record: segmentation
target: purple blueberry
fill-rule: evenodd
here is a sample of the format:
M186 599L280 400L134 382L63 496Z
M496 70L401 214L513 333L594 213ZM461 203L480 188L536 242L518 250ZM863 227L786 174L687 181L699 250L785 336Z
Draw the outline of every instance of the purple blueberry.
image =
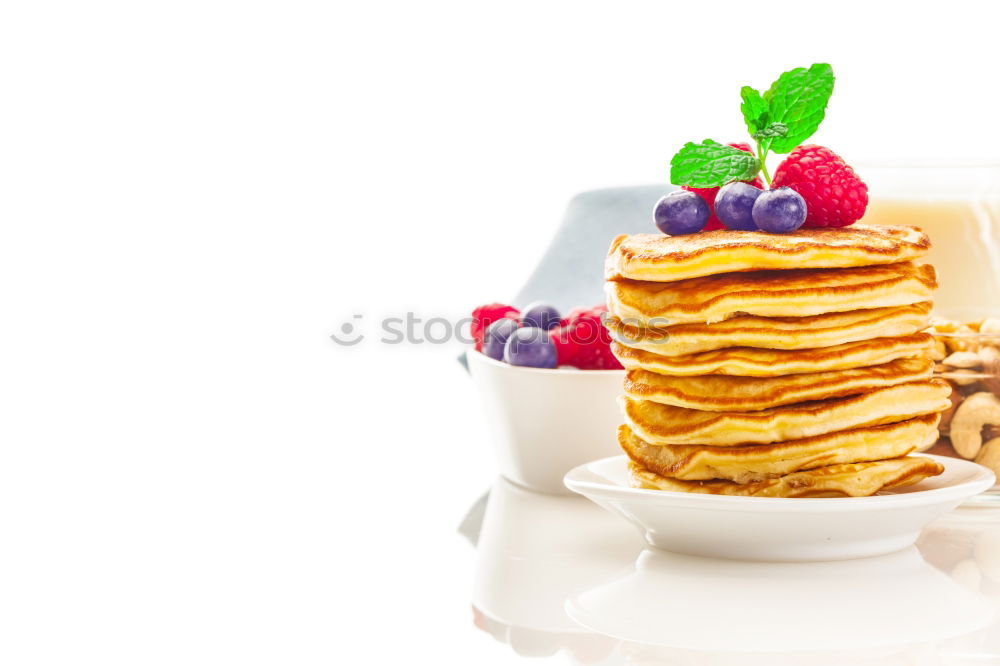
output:
M670 235L681 235L695 233L702 230L705 226L711 213L708 205L698 194L685 190L676 190L660 199L654 209L653 216L656 226L664 233Z
M520 327L507 340L504 351L504 360L512 365L539 368L557 368L557 352L554 344L545 330L535 327Z
M522 314L522 321L525 326L532 326L548 330L558 326L561 318L560 313L551 305L536 302L528 306Z
M764 191L746 182L737 181L727 184L720 188L715 199L715 214L726 227L733 230L743 230L752 231L758 228L753 219L752 210L757 199Z
M484 334L484 340L482 348L483 353L496 360L503 360L505 344L509 337L519 326L517 321L511 318L504 317L490 324L487 328Z
M806 203L802 196L788 186L764 191L758 197L752 208L752 217L754 222L760 230L775 233L788 233L796 230L804 223L807 213Z

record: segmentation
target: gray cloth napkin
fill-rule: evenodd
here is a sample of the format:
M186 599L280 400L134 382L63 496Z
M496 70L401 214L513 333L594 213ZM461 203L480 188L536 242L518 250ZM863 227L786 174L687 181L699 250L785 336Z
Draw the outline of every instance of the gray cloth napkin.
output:
M589 191L577 195L569 202L563 221L538 265L514 299L514 305L521 308L534 301L548 302L563 313L577 306L590 306L604 302L602 265L611 241L616 235L624 233L657 233L652 220L652 210L659 198L676 188L669 185L651 185Z

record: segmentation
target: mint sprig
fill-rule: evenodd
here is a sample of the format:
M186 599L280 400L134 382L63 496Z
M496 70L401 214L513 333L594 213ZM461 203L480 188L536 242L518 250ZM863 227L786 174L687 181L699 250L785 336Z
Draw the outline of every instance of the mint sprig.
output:
M812 65L809 69L797 68L782 74L762 96L768 105L770 121L784 123L788 128L787 134L772 141L770 149L778 153L788 153L814 134L825 115L825 111L834 87L834 75L830 65L820 63Z
M671 180L674 184L696 187L715 187L738 180L752 180L760 170L769 186L771 180L766 168L766 158L769 152L784 154L790 152L814 134L823 119L835 81L831 65L819 62L808 68L796 68L783 73L763 94L748 85L741 89L741 111L749 133L757 147L757 157L707 139L700 144L688 143L671 159Z
M694 187L714 187L720 184L740 180L752 180L760 168L756 157L750 153L707 139L699 144L689 142L671 159L671 180L675 183L680 183Z
M769 115L769 108L767 103L756 89L749 86L744 86L741 90L741 97L743 101L741 108L749 133L752 135L768 124Z

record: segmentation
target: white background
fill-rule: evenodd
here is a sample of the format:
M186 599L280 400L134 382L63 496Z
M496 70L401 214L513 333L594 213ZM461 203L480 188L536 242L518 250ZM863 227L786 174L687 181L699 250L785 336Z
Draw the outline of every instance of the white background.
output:
M669 157L684 140L744 138L737 92L744 83L764 89L783 69L830 61L839 77L826 121L814 138L849 159L886 155L994 157L998 153L996 3L634 3L173 2L5 3L0 10L0 267L3 327L0 487L0 661L6 664L283 664L508 661L506 649L472 628L468 603L474 552L454 532L466 509L494 475L475 395L455 360L459 345L336 348L327 336L356 313L368 324L385 314L461 315L480 302L509 298L545 247L569 196L593 187L666 182Z

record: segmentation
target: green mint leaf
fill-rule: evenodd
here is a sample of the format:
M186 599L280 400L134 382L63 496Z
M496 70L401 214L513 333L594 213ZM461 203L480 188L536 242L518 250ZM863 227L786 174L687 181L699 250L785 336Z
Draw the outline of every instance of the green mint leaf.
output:
M765 127L753 133L752 137L757 141L762 141L765 139L772 139L778 137L785 137L788 132L788 127L784 123L776 122L772 122Z
M762 128L766 126L768 122L768 105L757 90L749 86L744 86L741 90L741 97L743 101L741 105L741 109L749 132L752 135Z
M700 144L690 142L684 145L671 160L671 182L676 185L684 185L703 188L720 186L736 180L752 180L756 175L760 167L757 158L750 153L707 139Z
M825 116L826 107L834 87L834 74L829 64L817 63L808 68L797 68L782 74L763 95L763 100L768 104L768 118L770 122L784 123L787 127L786 136L773 138L770 147L776 153L787 153L799 145L814 133Z

